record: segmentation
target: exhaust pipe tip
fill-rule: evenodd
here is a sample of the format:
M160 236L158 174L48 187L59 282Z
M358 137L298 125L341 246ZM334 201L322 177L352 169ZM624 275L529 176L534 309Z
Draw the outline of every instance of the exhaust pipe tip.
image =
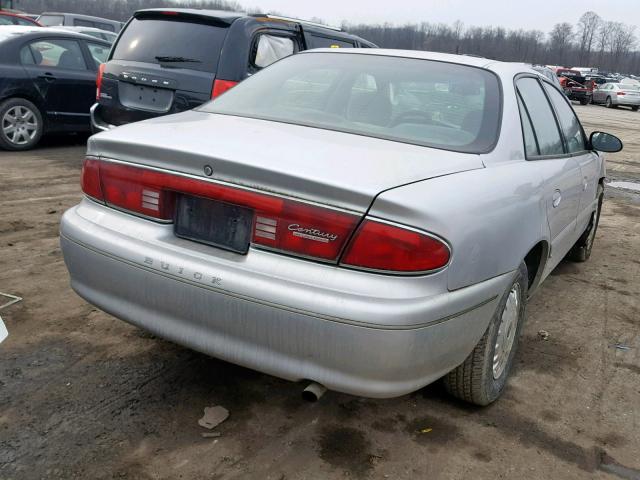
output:
M302 392L302 398L306 401L313 403L318 401L323 395L327 390L324 386L315 382L311 382Z

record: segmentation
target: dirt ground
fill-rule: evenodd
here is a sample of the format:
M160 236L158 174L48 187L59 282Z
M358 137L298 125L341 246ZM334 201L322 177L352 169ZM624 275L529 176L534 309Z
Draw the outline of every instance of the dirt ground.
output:
M0 291L24 297L23 301L0 311L11 335L0 347L0 479L76 478L81 479L331 479L335 478L468 479L526 478L539 479L640 478L640 194L610 188L591 260L582 264L562 262L531 302L516 367L504 396L489 408L474 408L450 399L438 383L410 395L390 400L370 400L329 392L315 405L300 401L301 385L283 381L210 358L152 336L91 307L71 291L58 243L58 222L63 211L80 200L79 173L84 149L82 139L63 139L27 153L0 153ZM609 157L609 177L640 181L640 113L592 106L576 107L588 130L599 129L617 134L626 142L625 152ZM219 438L204 438L197 422L205 407L219 404L229 409L230 417L217 428ZM537 335L541 329L549 333L547 341Z

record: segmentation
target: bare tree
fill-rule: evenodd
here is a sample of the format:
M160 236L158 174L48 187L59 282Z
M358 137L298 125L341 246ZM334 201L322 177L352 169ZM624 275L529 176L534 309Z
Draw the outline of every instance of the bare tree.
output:
M574 36L573 27L570 23L564 22L555 25L549 35L550 48L552 52L554 52L559 61L560 66L561 65L565 64L566 54L571 47Z
M591 51L594 44L594 38L601 23L601 18L594 11L588 11L581 16L578 24L579 46L579 60L581 65L588 65L590 61Z

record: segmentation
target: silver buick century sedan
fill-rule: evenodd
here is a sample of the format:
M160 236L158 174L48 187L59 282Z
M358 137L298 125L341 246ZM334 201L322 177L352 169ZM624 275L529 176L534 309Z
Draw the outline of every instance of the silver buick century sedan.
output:
M476 404L487 405L502 393L514 358L528 298L565 255L582 262L590 256L603 198L604 160L600 152L621 150L618 138L597 131L587 138L568 100L553 84L526 66L471 57L411 51L334 49L309 51L279 61L208 104L195 110L128 125L91 137L80 180L86 197L63 215L60 240L74 291L102 310L167 339L230 362L293 381L307 381L320 392L324 388L367 397L393 397L411 392L441 378L452 395Z

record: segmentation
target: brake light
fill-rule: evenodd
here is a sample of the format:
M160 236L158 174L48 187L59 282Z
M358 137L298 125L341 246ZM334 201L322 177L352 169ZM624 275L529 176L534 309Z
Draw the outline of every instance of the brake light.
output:
M341 260L341 264L366 269L402 273L419 273L438 269L447 265L450 257L450 251L447 245L442 241L425 233L378 221L366 219L360 226L348 246Z
M232 88L240 82L226 80L216 79L213 86L211 97L212 99L216 98Z
M98 71L96 79L96 100L100 99L101 88L103 79L105 64L103 63L99 65Z
M254 212L252 243L287 253L335 262L360 219L358 215L259 192L185 176L110 162L86 159L83 167L82 182L83 191L88 195L99 200L103 199L108 205L164 221L173 221L176 196L180 194L188 194L249 208Z
M179 15L179 12L173 11L162 11L161 13L162 15L177 16Z
M627 94L624 92L617 92L618 97L619 96L623 96Z

